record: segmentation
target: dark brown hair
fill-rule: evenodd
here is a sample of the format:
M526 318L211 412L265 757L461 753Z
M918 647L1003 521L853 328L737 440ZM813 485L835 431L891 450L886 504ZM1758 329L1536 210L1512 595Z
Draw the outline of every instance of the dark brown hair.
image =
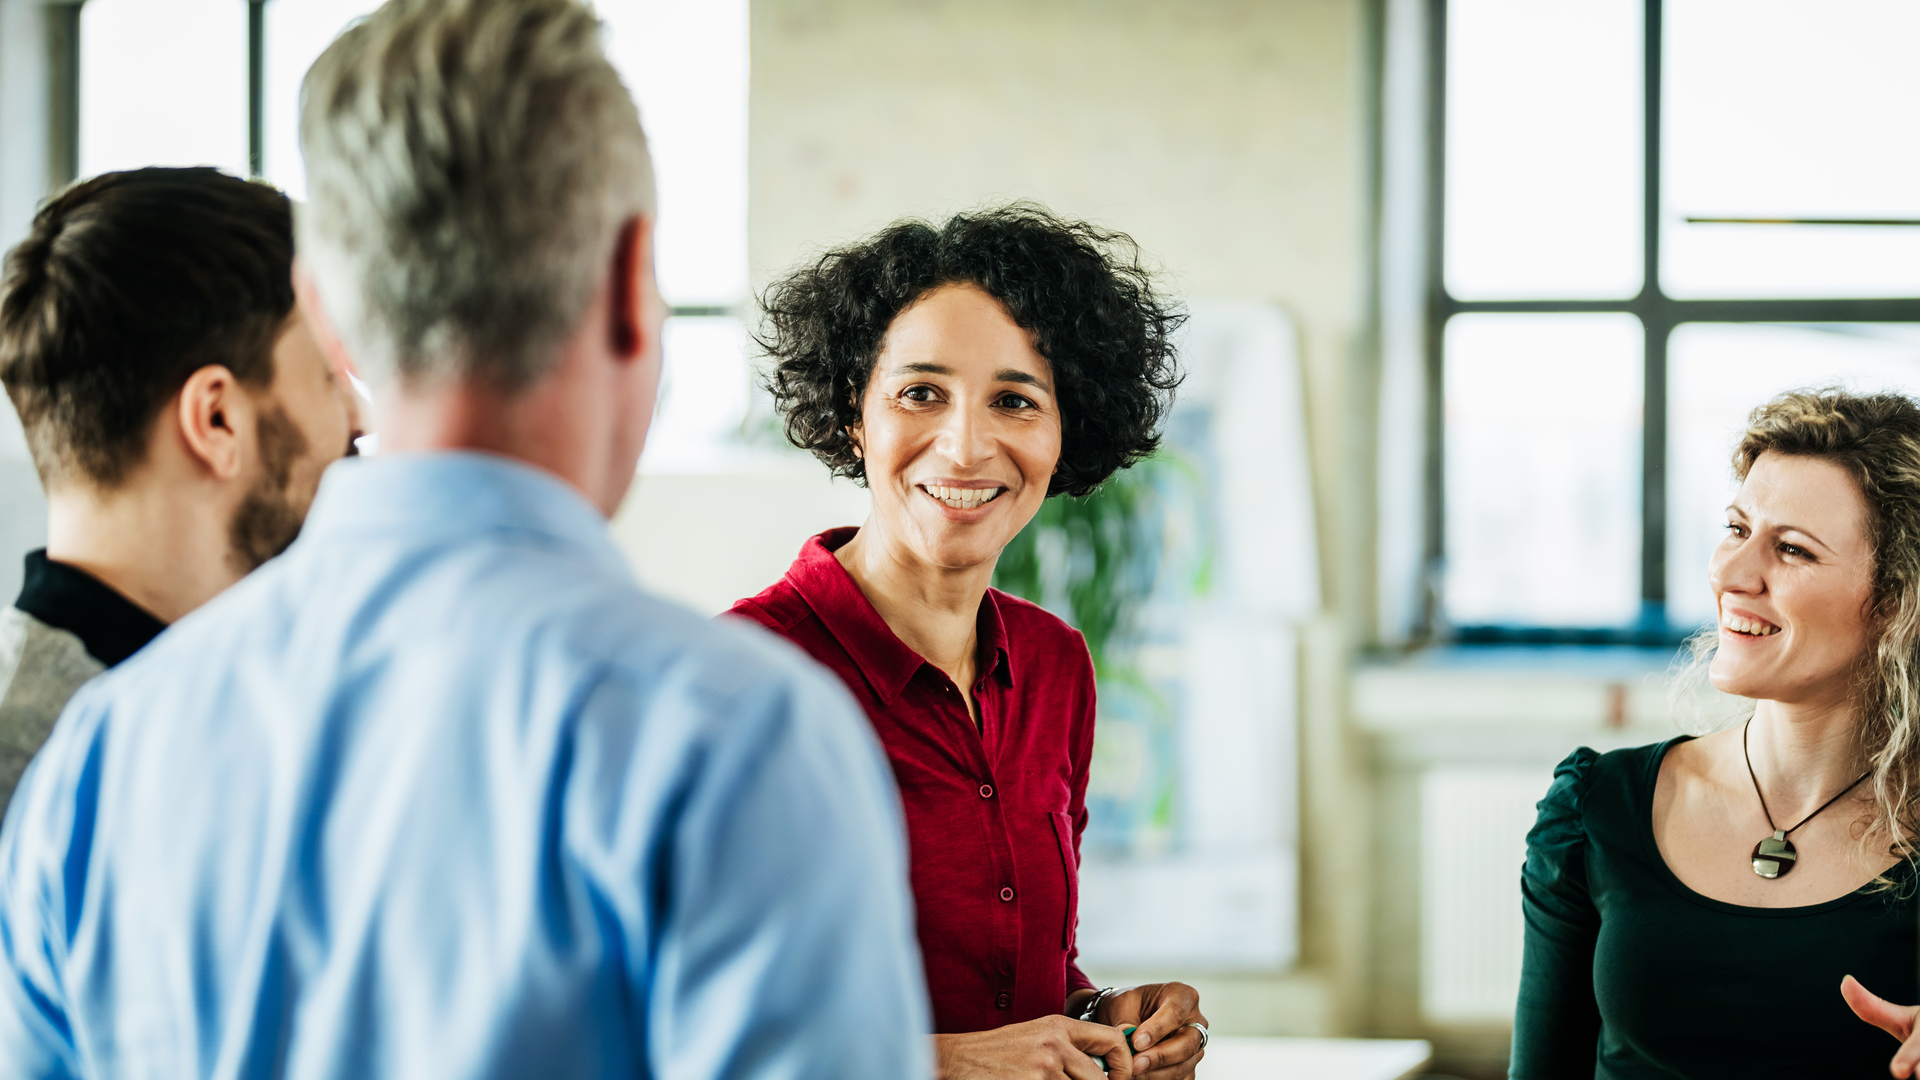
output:
M28 236L7 254L0 282L0 378L18 413L43 484L82 479L111 488L142 461L155 416L197 369L217 363L246 385L269 386L273 377L272 348L294 305L292 216L289 201L280 191L205 168L150 168L97 176L68 188L39 208Z

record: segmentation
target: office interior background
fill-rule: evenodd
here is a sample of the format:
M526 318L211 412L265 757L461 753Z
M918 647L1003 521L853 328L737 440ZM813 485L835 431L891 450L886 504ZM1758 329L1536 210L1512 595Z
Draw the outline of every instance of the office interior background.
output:
M1195 983L1218 1033L1426 1037L1448 1072L1500 1076L1521 960L1518 873L1534 802L1569 749L1642 744L1725 715L1733 702L1667 692L1675 648L1714 613L1704 571L1731 479L1726 456L1747 409L1786 387L1832 384L1920 393L1920 183L1920 5L1893 0L1014 0L602 0L611 52L641 104L660 183L659 273L669 304L665 390L635 491L612 526L643 582L708 614L773 582L812 532L864 519L867 495L784 445L754 369L755 294L783 269L892 220L1024 197L1132 234L1190 309L1183 386L1164 454L1086 502L1047 511L1005 581L1101 635L1103 700L1081 902L1083 963L1102 984L1159 975ZM304 68L370 0L0 0L0 245L20 238L39 199L73 177L148 164L212 164L302 193L295 113ZM0 409L0 593L17 589L20 554L44 540L44 504L13 413Z

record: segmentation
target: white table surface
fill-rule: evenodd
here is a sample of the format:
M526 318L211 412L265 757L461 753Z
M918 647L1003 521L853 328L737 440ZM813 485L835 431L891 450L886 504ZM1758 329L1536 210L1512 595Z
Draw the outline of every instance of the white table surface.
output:
M1198 1068L1196 1080L1400 1080L1415 1075L1431 1058L1431 1045L1423 1040L1400 1040L1235 1037L1221 1035L1212 1038L1205 1059Z

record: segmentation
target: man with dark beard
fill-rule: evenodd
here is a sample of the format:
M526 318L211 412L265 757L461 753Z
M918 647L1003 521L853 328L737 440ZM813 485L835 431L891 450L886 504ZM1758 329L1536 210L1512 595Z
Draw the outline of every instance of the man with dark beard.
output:
M8 253L0 283L0 377L20 418L49 506L48 546L27 556L24 586L14 606L0 611L0 807L5 803L66 702L84 681L126 659L159 633L286 547L297 534L325 467L350 450L358 425L352 389L321 353L294 304L292 207L280 191L207 169L151 169L101 175L71 187L40 208L29 236Z

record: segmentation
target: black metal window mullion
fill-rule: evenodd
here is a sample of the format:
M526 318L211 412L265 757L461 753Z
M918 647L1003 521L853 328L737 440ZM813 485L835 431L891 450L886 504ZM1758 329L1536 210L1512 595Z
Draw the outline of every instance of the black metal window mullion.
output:
M42 6L46 52L47 94L46 188L50 195L77 178L79 145L80 16L81 3L47 3Z
M264 87L265 71L264 44L266 0L248 0L248 159L249 175L256 179L264 177Z
M1663 0L1644 0L1643 284L1638 296L1617 300L1521 300L1463 301L1450 296L1445 283L1445 216L1447 0L1429 0L1426 272L1428 276L1426 333L1428 395L1426 552L1430 573L1445 559L1444 329L1452 315L1470 313L1630 313L1640 319L1644 333L1640 620L1632 627L1469 627L1454 633L1459 640L1484 642L1667 645L1677 643L1691 628L1670 626L1666 613L1666 535L1668 342L1675 327L1690 322L1844 323L1853 322L1920 322L1920 298L1760 299L1676 300L1665 294L1660 285L1662 210ZM1425 606L1428 636L1436 635L1443 617L1430 584ZM1909 221L1861 222L1857 225L1914 225Z
M1446 486L1445 473L1444 329L1453 302L1444 284L1445 205L1444 201L1447 131L1446 92L1447 0L1427 0L1424 14L1427 43L1424 178L1426 182L1423 255L1426 295L1423 343L1425 351L1424 468L1425 506L1422 589L1419 605L1421 623L1415 638L1432 638L1445 617L1437 576L1445 555Z
M1665 610L1666 584L1667 346L1674 323L1673 313L1660 284L1662 184L1663 30L1662 0L1645 0L1643 11L1643 286L1635 305L1644 333L1643 388L1641 606L1636 632L1658 637L1668 632Z
M49 144L48 191L56 191L78 175L77 149L79 140L78 73L80 50L80 12L86 0L65 0L44 5L49 61ZM248 175L257 179L264 176L264 44L266 0L248 0Z

